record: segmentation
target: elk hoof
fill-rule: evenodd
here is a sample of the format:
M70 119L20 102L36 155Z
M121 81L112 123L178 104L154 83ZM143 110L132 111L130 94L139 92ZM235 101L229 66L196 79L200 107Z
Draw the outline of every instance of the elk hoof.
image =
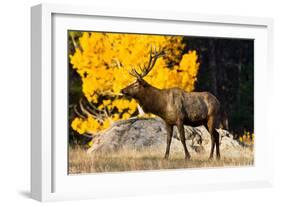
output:
M186 158L184 159L188 160L192 157L189 155L184 157Z
M166 160L168 160L169 156L170 155L165 155L164 158Z

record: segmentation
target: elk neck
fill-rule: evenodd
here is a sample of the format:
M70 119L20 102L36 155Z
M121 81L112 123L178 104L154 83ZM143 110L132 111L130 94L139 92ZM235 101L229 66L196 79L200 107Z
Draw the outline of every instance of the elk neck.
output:
M145 112L154 113L152 114L157 114L161 111L157 111L159 110L158 104L160 100L161 103L161 90L154 87L150 85L151 86L146 87L141 91L137 94L135 98L136 98Z

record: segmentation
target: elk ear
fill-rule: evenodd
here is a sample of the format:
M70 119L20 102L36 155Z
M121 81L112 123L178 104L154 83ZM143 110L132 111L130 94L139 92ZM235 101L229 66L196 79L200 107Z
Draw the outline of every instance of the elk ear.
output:
M142 85L143 81L142 78L137 78L137 82Z
M146 87L150 85L143 79L138 79L139 83L144 87Z
M139 77L137 77L137 82L141 83L142 79Z

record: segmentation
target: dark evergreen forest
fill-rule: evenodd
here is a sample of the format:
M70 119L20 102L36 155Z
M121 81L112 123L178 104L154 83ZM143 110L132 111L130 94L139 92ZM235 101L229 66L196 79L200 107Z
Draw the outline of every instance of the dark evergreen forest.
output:
M208 91L214 94L220 101L224 116L228 119L229 125L229 130L236 134L243 134L244 130L254 132L254 53L254 40L217 38L185 37L183 41L186 41L187 46L186 50L195 50L198 52L200 65L199 73L197 77L196 87L195 91Z

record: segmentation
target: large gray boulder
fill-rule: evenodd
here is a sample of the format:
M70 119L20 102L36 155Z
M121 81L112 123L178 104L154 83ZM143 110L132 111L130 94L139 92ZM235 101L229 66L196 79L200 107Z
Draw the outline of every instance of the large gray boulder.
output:
M88 149L87 153L106 153L129 149L138 150L142 150L154 148L162 149L164 155L166 144L166 134L165 123L159 118L130 118L132 119L118 121L113 124L110 128L100 133L94 134L92 141L92 146ZM192 156L208 156L211 148L211 140L210 135L204 126L194 127L185 126L185 136L188 149ZM245 155L245 148L238 143L238 141L234 140L232 135L225 130L219 129L217 130L220 134L220 143L221 155L225 157L233 157ZM173 138L171 147L171 151L176 151L183 152L183 148L179 138L177 130L175 126L173 134Z

